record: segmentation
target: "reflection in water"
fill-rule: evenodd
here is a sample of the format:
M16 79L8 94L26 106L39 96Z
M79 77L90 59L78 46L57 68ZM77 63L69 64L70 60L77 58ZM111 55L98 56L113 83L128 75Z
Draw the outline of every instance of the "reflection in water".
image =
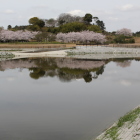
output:
M68 82L75 79L84 79L87 83L92 81L92 79L97 79L99 75L102 75L104 71L105 65L111 61L112 61L116 62L117 66L123 67L123 68L132 66L131 65L131 61L133 60L125 59L121 59L103 60L98 61L88 60L82 60L66 58L32 58L28 59L21 59L17 60L1 61L0 64L0 70L3 71L7 69L13 69L18 68L22 69L24 68L28 68L30 72L30 77L37 80L38 79L44 77L52 77L56 76L63 82ZM137 60L139 60L138 57Z
M38 79L42 77L52 77L57 76L60 80L64 82L68 82L74 79L82 79L82 77L85 81L86 82L91 82L93 78L96 79L98 78L98 75L102 74L104 71L104 66L106 62L104 61L97 61L85 60L81 60L61 58L41 58L39 59L24 59L16 60L4 61L0 63L0 69L3 70L7 69L24 68L29 68L30 73L30 77L34 79Z
M132 60L126 59L121 59L103 60L98 61L88 60L82 60L66 58L32 58L28 59L21 59L17 60L1 61L0 64L0 70L3 71L7 69L13 69L18 68L22 69L24 68L28 68L30 72L30 77L37 80L37 79L45 77L53 77L57 76L61 82L70 82L71 80L80 79L84 79L85 82L88 83L92 81L92 79L97 79L99 75L102 75L104 71L105 65L111 61L112 61L116 62L117 66L124 67L122 68L129 67L130 67L131 63ZM137 60L139 60L138 57Z
M140 85L140 70L139 72L140 62L132 60L123 59L103 60L99 61L56 58L42 58L38 59L34 58L29 59L24 59L4 61L0 61L0 128L0 139L3 140L89 140L93 139L120 117L140 103L139 99L140 99L139 89ZM97 79L92 83L93 79ZM59 82L63 80L67 82ZM117 63L121 64L122 68ZM76 82L80 80L82 82ZM88 81L88 84L84 83ZM67 81L72 81L68 83Z
M118 64L116 65L124 68L127 67L130 67L131 63L131 60L126 60L122 62L115 62Z
M20 60L15 60L1 61L0 64L0 70L3 71L7 69L24 68L27 68L36 67L35 61L34 63L32 60L28 59L18 59Z

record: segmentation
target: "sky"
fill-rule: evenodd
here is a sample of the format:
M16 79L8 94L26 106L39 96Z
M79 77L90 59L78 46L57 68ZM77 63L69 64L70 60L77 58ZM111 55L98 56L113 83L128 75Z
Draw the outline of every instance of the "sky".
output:
M45 19L56 18L62 13L69 13L73 15L83 16L87 13L91 14L95 17L97 17L105 23L106 29L108 31L115 31L123 28L127 28L132 30L133 32L140 31L140 0L37 0L39 1L31 0L0 0L1 4L0 5L0 26L2 26L6 29L8 25L13 25L11 26L20 25L28 25L28 20L32 17L38 17L41 19Z

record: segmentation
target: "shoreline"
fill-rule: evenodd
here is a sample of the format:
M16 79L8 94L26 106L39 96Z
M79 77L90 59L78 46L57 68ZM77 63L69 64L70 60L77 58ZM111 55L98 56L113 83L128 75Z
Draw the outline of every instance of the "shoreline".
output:
M30 48L28 49L33 48L39 48L37 49L44 48L69 48L74 47L77 45L75 44L15 44L17 43L13 44L15 43L11 44L5 43L7 44L3 43L5 44L0 44L0 48L20 48L18 49L25 48Z
M131 139L135 140L139 140L140 138L140 106L139 106L135 108L131 111L126 114L122 117L110 127L102 133L97 137L93 140L133 140Z
M116 58L127 58L125 59L134 58L140 58L140 48L124 48L112 47L94 46L87 46L89 47L82 46L79 46L75 47L69 47L49 48L12 48L1 48L0 51L0 57L5 57L7 53L14 55L14 56L19 58L30 57L65 57L79 59L83 59L100 60L106 60Z

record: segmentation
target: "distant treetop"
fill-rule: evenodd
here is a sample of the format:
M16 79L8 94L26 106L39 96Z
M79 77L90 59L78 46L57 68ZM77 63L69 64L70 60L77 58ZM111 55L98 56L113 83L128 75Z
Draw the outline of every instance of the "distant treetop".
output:
M132 32L131 29L123 28L124 29L117 30L116 33L118 35L131 36L132 36Z

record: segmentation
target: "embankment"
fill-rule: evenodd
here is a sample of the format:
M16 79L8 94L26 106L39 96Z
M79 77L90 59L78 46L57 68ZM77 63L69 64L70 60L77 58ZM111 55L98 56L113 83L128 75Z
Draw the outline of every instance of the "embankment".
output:
M7 44L3 43L5 44L0 44L0 48L69 48L74 47L77 45L75 44Z
M140 140L140 107L138 107L128 113L122 117L108 129L95 139L96 140Z
M129 48L140 48L140 43L136 43L132 44L110 44L105 46L112 47L116 47Z

